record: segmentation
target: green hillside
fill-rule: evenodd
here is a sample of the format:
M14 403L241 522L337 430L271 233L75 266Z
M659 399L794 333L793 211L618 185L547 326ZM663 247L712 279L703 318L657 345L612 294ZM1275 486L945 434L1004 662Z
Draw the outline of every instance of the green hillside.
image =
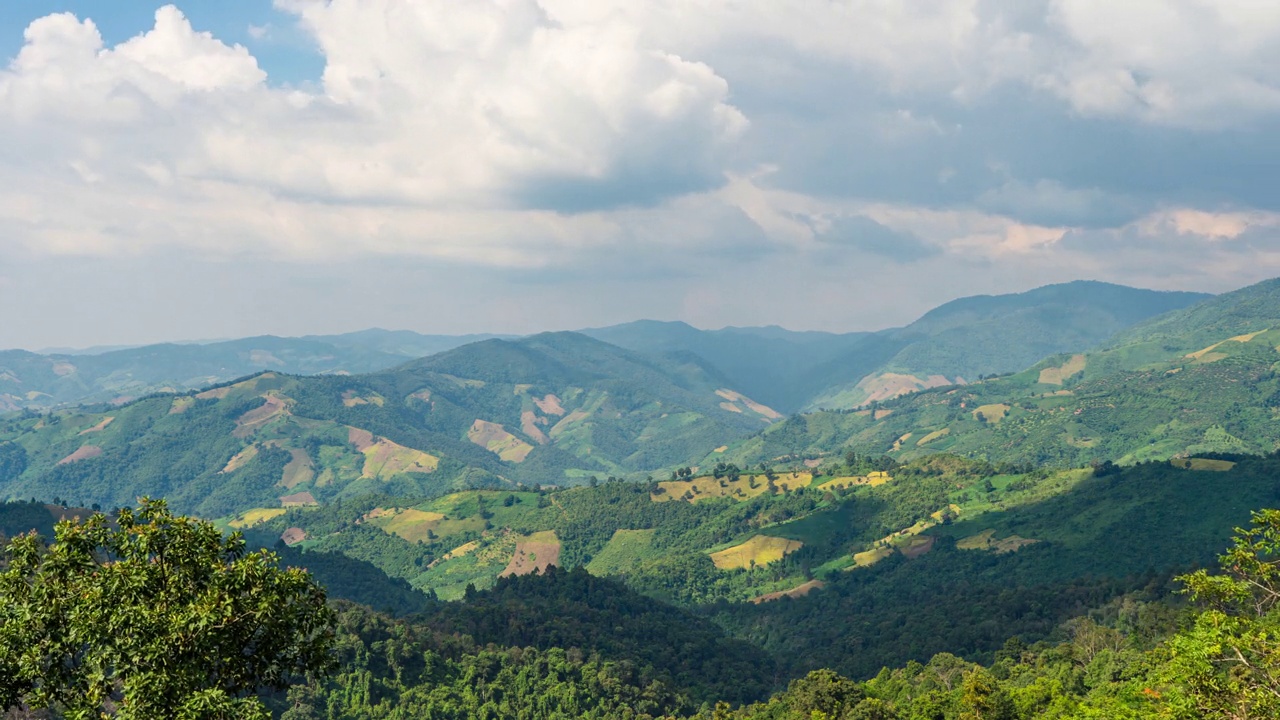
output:
M1097 346L1136 323L1204 300L1210 296L1197 293L1151 291L1098 282L1080 281L1038 288L1024 293L963 298L938 307L904 328L876 333L876 343L852 350L815 371L823 380L823 388L804 403L808 409L846 409L939 385L976 381L981 376L1021 371L1046 357L1065 352L1080 352ZM868 365L869 353L877 361Z
M1268 453L1280 445L1280 426L1277 422L1280 392L1275 370L1280 359L1280 298L1274 298L1274 280L1210 300L1119 336L1106 350L1050 357L1020 373L963 385L945 386L882 402L858 411L816 412L793 417L708 458L750 464L825 457L851 449L861 452L885 452L902 459L945 451L1000 462L1078 466L1095 461L1129 462L1208 452Z
M693 461L708 448L766 427L778 414L731 390L699 366L658 362L579 335L562 332L515 341L488 340L372 375L297 377L270 372L192 394L152 396L123 406L12 415L0 423L0 494L12 498L56 496L115 508L145 494L167 497L179 509L216 517L251 509L309 505L372 493L418 496L462 487L582 483L589 477L645 473Z
M60 352L40 354L21 350L0 351L0 412L25 408L39 409L93 402L123 402L158 392L180 392L228 381L265 370L289 374L362 373L385 369L413 359L493 336L432 336L404 331L371 330L347 334L293 338L266 336L208 343L162 344L100 352Z

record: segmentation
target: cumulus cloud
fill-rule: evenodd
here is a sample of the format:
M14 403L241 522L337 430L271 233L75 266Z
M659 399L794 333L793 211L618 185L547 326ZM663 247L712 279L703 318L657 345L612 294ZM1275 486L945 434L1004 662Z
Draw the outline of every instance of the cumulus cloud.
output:
M1085 276L1162 286L1227 287L1241 277L1280 271L1280 200L1270 173L1280 150L1280 5L1244 0L921 0L778 0L771 2L572 0L275 0L283 15L249 30L245 48L193 27L176 5L157 9L154 24L122 42L106 43L93 20L60 13L33 19L0 82L0 259L10 268L35 258L103 257L145 259L160 255L309 267L390 259L487 269L509 283L546 287L631 278L661 279L671 312L742 323L734 312L794 312L767 321L807 325L800 299L850 306L841 289L848 267L869 268L942 294L989 290L988 283L963 284L977 272L1029 284ZM292 87L274 82L252 51L278 30L305 34L324 59L323 75ZM805 279L811 291L780 304L735 296L722 276L762 282L770 273ZM875 325L882 308L843 325Z

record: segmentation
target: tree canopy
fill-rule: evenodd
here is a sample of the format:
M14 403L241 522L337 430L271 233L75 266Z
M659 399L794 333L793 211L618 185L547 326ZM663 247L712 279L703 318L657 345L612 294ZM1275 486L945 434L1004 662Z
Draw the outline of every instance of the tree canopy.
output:
M0 581L0 707L52 708L74 719L268 718L257 692L264 688L285 689L291 679L328 670L333 630L324 592L303 569L281 569L269 551L248 552L239 533L225 537L209 522L173 515L164 502L143 499L138 510L122 509L113 520L102 514L58 523L51 545L32 532L14 538L5 550Z

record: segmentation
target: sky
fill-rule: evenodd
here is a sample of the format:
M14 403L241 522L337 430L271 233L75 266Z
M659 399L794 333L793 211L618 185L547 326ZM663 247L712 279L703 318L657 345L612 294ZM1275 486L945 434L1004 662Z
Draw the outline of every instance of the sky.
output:
M570 0L187 0L180 3L6 0L0 10L0 347L90 346L268 334L333 333L378 326L433 333L524 332L597 326L643 318L684 320L700 327L763 325L841 331L897 326L954 297L1019 291L1076 278L1144 287L1219 292L1280 275L1280 3L1270 0Z

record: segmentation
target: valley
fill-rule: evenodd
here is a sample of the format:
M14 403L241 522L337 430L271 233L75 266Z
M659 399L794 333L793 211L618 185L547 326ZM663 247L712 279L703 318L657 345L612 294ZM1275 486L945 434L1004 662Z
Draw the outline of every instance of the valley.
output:
M708 331L651 322L596 331L485 339L367 372L306 374L269 369L225 382L115 403L14 410L0 421L0 534L52 533L56 521L157 497L310 571L341 607L347 643L374 642L368 632L415 637L462 674L484 657L480 645L528 648L532 655L502 655L511 672L542 674L526 662L559 664L562 681L589 695L606 718L624 706L689 717L725 701L739 713L765 712L824 671L850 678L858 698L889 697L887 668L971 662L999 668L1012 638L1042 653L1075 641L1066 629L1087 621L1098 633L1117 632L1106 618L1147 607L1162 619L1143 636L1146 649L1171 636L1178 574L1209 565L1256 509L1278 506L1280 307L1275 281L1208 299L1138 294L1088 284L943 306L910 330L842 336L759 329ZM1056 304L1092 292L1102 295L1073 310L1093 330L1029 348L1035 359L997 358L991 349L1065 311ZM853 386L806 380L772 387L767 378L798 371L793 349L804 344L813 374L863 347L868 355L842 365ZM329 708L354 680L352 657L336 679L305 691ZM423 679L391 685L400 707L432 707ZM621 671L606 690L587 675ZM794 411L834 399L849 407Z

